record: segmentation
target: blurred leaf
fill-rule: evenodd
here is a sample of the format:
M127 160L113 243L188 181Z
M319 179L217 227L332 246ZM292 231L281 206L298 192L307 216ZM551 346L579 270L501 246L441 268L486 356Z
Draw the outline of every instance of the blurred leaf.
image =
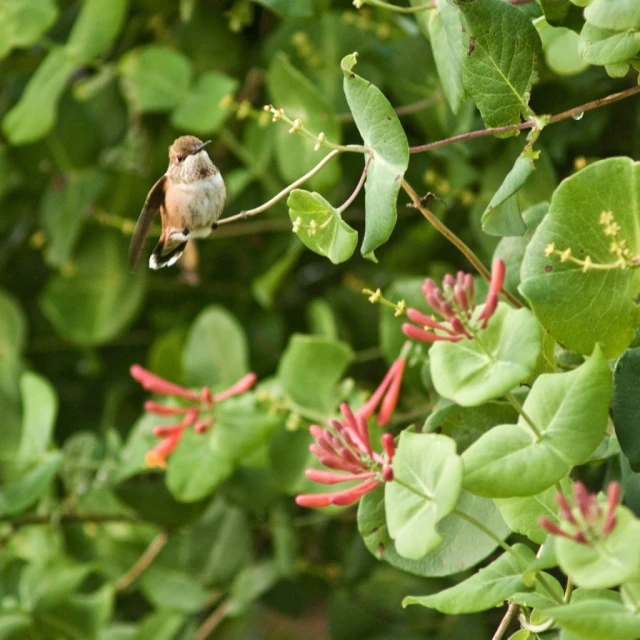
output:
M599 28L587 21L580 34L579 51L583 58L590 64L601 65L627 62L640 52L640 30L631 30L619 31Z
M81 231L82 225L87 213L107 184L107 175L97 170L90 169L86 171L70 173L66 176L66 180L61 187L57 177L50 186L41 202L40 218L48 240L45 250L45 256L47 261L51 266L60 267L69 259Z
M448 437L434 434L419 434L402 431L393 461L394 482L385 483L385 507L388 530L395 543L396 550L402 556L411 560L418 560L438 547L444 540L437 527L438 523L454 509L460 494L463 472L462 461L455 451L455 442Z
M487 128L520 123L522 117L526 119L530 114L528 103L532 85L537 79L536 64L541 54L540 38L530 19L517 7L499 0L483 0L483 2L462 3L458 5L462 13L466 31L463 40L468 53L464 56L462 67L464 86L478 107ZM514 33L518 33L518 39L512 38Z
M277 293L286 283L288 278L304 250L303 245L298 242L293 240L286 251L279 258L272 262L268 269L257 277L253 282L251 288L252 293L258 303L266 309L270 309L274 306Z
M270 561L262 561L261 563L253 565L245 569L238 574L231 587L228 601L227 615L233 617L241 614L256 600L265 592L271 588L279 577L274 563Z
M231 112L231 108L223 106L222 102L224 98L232 96L238 87L238 80L227 75L215 72L205 72L199 76L182 101L173 112L171 116L172 125L176 128L191 132L196 135L215 133L224 123Z
M46 451L50 444L58 408L58 399L54 387L44 378L31 372L27 372L21 376L20 384L23 407L23 417L21 439L18 454L19 461L28 464L38 460Z
M542 40L545 60L550 69L559 75L575 75L583 72L590 65L579 55L579 37L577 33L569 28L559 27L554 28L548 25L541 27L539 32Z
M640 347L625 350L616 363L614 370L612 412L615 429L622 451L629 462L631 469L635 472L640 471L640 430L638 426L640 422L640 396L637 392L638 384L640 377Z
M277 375L285 393L289 395L294 403L304 409L309 409L327 417L335 410L338 400L335 393L337 384L353 358L353 353L345 343L316 336L294 334L280 360Z
M324 133L329 141L339 144L341 140L341 129L327 100L317 87L304 75L292 65L287 56L280 52L272 60L267 77L267 83L271 99L276 108L283 108L290 119L299 119L306 128L315 134ZM313 168L331 149L314 150L313 142L298 134L290 134L287 127L281 124L276 129L276 159L280 173L287 183L293 182ZM309 181L311 188L321 190L326 189L336 183L340 176L339 162L333 160Z
M37 465L31 470L23 473L20 478L4 485L0 491L0 516L4 517L17 514L31 506L41 498L48 488L64 458L60 452L52 452L42 456Z
M139 625L137 633L134 640L175 640L178 633L184 622L184 614L167 609L163 609L146 617Z
M374 253L375 249L386 242L392 233L396 220L396 201L409 160L408 142L405 133L393 108L387 99L377 87L355 74L352 70L356 63L356 54L351 54L342 59L341 65L344 75L343 85L346 98L365 146L371 150L372 156L365 183L365 232L361 249L362 256L377 263Z
M122 57L119 62L122 90L134 111L142 113L149 112L165 112L171 110L184 100L188 92L192 74L191 62L186 56L168 47L159 45L149 45L132 50Z
M41 310L62 337L71 342L84 345L93 345L107 342L117 336L134 317L142 300L144 286L141 276L128 272L125 243L118 232L104 229L84 236L75 258L75 274L68 276L60 274L51 277L39 300Z
M640 10L635 0L617 0L613 2L606 0L594 0L585 8L584 15L585 19L590 23L600 28L625 31L623 30L640 29Z
M270 9L274 12L284 17L298 18L303 17L308 17L312 15L314 10L314 4L313 0L253 0L256 2Z
M65 48L69 56L78 67L87 63L110 47L119 33L128 9L129 0L85 0L79 15L73 26Z
M300 227L296 234L306 247L320 255L328 257L332 263L338 264L347 260L351 257L356 247L358 235L356 231L343 221L340 212L336 209L319 194L315 192L311 193L301 189L296 189L291 192L287 201L289 209L289 216L294 225L294 230L299 221Z
M54 0L5 0L3 5L0 9L0 59L4 58L12 49L26 47L38 41L55 20L58 12Z
M7 292L0 290L0 363L7 360L14 360L19 356L25 345L27 325L26 318L17 300Z
M247 341L243 328L231 313L222 307L215 305L210 305L200 312L194 321L187 336L183 354L183 366L187 384L194 386L230 386L244 376L249 370Z
M210 597L210 593L201 586L188 574L178 569L173 569L156 562L149 567L140 578L140 586L141 590L150 603L160 610L164 608L185 613L196 613L205 607Z
M53 128L57 115L58 103L69 78L77 66L64 49L60 48L52 48L30 79L18 103L11 108L4 117L2 128L9 141L15 146L29 144L45 136Z
M594 269L584 272L582 266L569 261L562 263L558 256L545 256L545 248L553 242L559 251L570 249L575 258L584 259L588 256L596 263L613 263L617 258L610 253L611 238L605 235L600 219L602 212L612 212L620 228L619 237L625 240L632 255L640 254L640 237L635 229L640 215L640 163L635 163L629 158L611 158L594 163L563 181L554 193L549 210L528 246L522 266L520 291L530 303L540 322L551 335L569 349L585 354L590 353L596 343L600 343L606 356L611 358L620 355L635 337L635 328L640 321L640 311L634 299L640 288L640 272L632 269Z
M310 333L331 340L338 340L338 332L334 310L326 300L318 298L311 301L306 310L306 314L309 326Z

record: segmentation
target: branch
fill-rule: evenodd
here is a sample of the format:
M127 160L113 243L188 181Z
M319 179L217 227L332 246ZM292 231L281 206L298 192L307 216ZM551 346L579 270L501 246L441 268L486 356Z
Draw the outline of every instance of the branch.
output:
M354 191L344 203L340 207L336 208L339 213L343 213L350 205L355 199L362 188L365 181L369 166L373 158L373 152L369 152L364 168L358 183Z
M508 628L512 621L516 616L519 609L519 604L511 603L508 608L501 622L496 631L492 637L492 640L501 640Z
M230 602L226 601L216 608L197 630L194 636L194 640L205 640L225 618L230 607Z
M124 591L147 569L166 544L169 538L168 533L164 531L158 534L151 542L145 551L136 562L117 582L115 586L116 591Z
M470 247L433 214L424 204L413 188L404 179L402 185L403 189L409 196L412 202L409 206L418 209L427 220L431 224L461 252L485 280L490 281L491 275ZM500 292L513 305L518 309L523 306L514 296L504 289Z
M242 212L233 216L228 217L218 221L218 226L239 220L244 220L250 217L258 214L266 210L288 195L292 191L315 175L331 160L342 152L341 150L333 150L326 156L312 169L306 174L285 188L268 201L259 207Z
M536 120L531 119L524 122L516 124L473 131L458 135L445 139L409 148L410 153L420 153L458 142L486 136L534 128L539 124ZM579 106L551 116L549 120L550 124L578 116L588 111L605 106L634 95L640 92L640 84L624 91L600 98Z

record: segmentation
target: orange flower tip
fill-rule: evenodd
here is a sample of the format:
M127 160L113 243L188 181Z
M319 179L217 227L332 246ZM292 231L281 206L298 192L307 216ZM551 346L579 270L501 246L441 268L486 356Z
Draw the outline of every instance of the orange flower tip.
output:
M141 380L147 372L144 368L137 364L133 364L130 368L130 373L133 378L138 381L142 381Z
M146 467L151 468L157 468L166 469L166 459L156 452L156 451L152 450L147 452L145 456L145 463Z
M323 507L330 506L331 502L327 494L305 494L303 495L296 496L295 501L298 506L305 507Z
M609 483L607 490L607 501L610 509L614 508L618 505L620 497L621 487L619 483L615 481Z
M502 288L504 283L506 271L506 267L504 261L498 258L493 261L490 285L490 292L497 294Z

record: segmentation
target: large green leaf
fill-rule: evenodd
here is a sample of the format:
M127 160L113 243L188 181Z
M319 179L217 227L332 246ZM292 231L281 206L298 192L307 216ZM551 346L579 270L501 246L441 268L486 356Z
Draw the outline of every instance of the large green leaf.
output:
M142 300L143 292L143 279L138 275L130 273L127 265L125 244L121 234L115 231L102 230L84 235L74 261L74 272L70 275L57 274L52 276L40 298L40 306L44 314L62 337L77 344L92 345L107 342L120 333L133 318Z
M640 378L640 348L636 347L625 351L617 362L614 370L612 412L616 433L620 446L634 472L640 471L640 430L638 426L640 422L640 396L637 392Z
M459 498L463 472L461 458L457 456L455 443L451 438L435 434L419 434L402 431L393 463L394 481L385 484L385 508L388 531L394 541L397 552L402 556L411 560L417 560L438 547L444 540L437 527L438 523L454 509Z
M476 406L503 395L525 380L534 372L541 346L541 337L538 324L528 309L516 310L500 302L486 329L479 332L477 339L463 339L458 342L436 342L430 349L431 378L439 394L463 406Z
M336 209L319 194L315 192L311 193L301 189L297 189L291 192L287 201L290 219L294 224L294 231L304 245L314 252L327 257L332 263L337 264L348 260L354 252L357 242L357 232L342 220L340 212Z
M23 418L20 445L18 451L18 458L21 462L32 463L44 454L50 444L58 408L58 399L55 390L47 380L36 374L28 372L21 376L20 384L23 407Z
M372 156L365 183L365 231L361 252L364 257L376 261L374 250L388 240L396 222L396 201L409 160L408 142L405 133L393 108L387 99L377 87L355 74L352 70L356 63L356 53L344 57L341 64L344 75L344 92L358 129Z
M611 396L611 374L607 362L600 349L596 348L590 359L579 368L567 373L541 375L536 381L525 402L517 425L504 425L493 428L462 454L465 470L464 487L473 493L489 497L505 497L532 496L548 488L568 474L572 466L586 462L601 441L608 422L608 413ZM530 419L541 436L536 435L529 424Z
M598 28L617 30L622 30L640 29L640 5L634 0L594 0L584 9L584 16L587 21Z
M241 378L249 371L248 350L247 340L242 327L235 317L221 306L211 305L199 313L189 331L183 353L183 368L187 384L195 386L230 386Z
M526 586L523 575L528 565L535 557L534 552L523 544L517 544L512 547L512 553L504 553L496 560L467 579L454 586L432 595L424 596L407 596L403 601L403 606L418 604L450 615L467 614L486 610L498 606L516 592L526 590Z
M612 238L605 235L603 226L599 222L602 212L611 212L620 228L619 237L626 241L632 255L640 255L640 165L627 158L610 158L592 164L564 181L554 193L549 210L528 246L522 266L520 291L527 298L540 321L553 337L568 348L587 355L598 341L607 357L617 357L633 340L640 315L634 299L640 288L640 271L631 269L593 269L583 272L583 267L569 261L562 263L557 255L545 256L545 248L552 243L559 252L570 248L573 256L583 259L589 256L595 263L613 263L616 259L609 251Z
M583 58L591 64L598 65L625 63L635 56L640 52L640 31L633 29L620 31L598 28L587 21L582 30L580 36L579 50Z
M57 15L57 8L54 0L5 0L0 7L0 59L4 58L13 48L26 47L38 41L43 34L53 23Z
M272 60L267 77L267 81L270 97L276 108L283 108L289 118L300 120L305 127L316 134L324 133L327 139L335 143L341 143L341 130L328 100L314 84L292 64L286 54L278 53ZM299 135L289 133L288 127L278 126L276 132L276 159L280 173L287 183L291 183L312 169L329 151L325 149L315 151L313 143ZM340 176L340 169L337 162L332 162L308 182L312 188L322 191L336 183Z
M536 65L541 53L541 41L529 18L516 7L501 0L477 0L472 2L459 1L458 5L463 15L467 33L463 37L468 53L464 58L462 70L465 88L476 104L487 127L496 127L520 123L521 116L528 119L530 112L528 104L532 85L537 80Z
M384 503L384 487L364 496L359 505L358 514L358 528L367 547L374 556L403 571L422 576L429 577L453 575L466 571L483 560L497 548L496 539L504 539L510 534L510 530L505 523L493 501L473 495L463 490L460 495L455 512L448 514L438 525L438 531L444 540L438 547L417 560L410 560L398 554L394 543L389 534L386 522ZM491 538L461 515L461 512L481 523L494 534Z

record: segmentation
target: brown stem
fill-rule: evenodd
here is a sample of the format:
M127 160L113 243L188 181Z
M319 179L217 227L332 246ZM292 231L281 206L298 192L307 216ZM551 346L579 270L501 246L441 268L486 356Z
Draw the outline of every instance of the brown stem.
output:
M413 188L404 179L402 185L403 189L409 196L412 202L409 206L411 206L419 210L429 223L433 226L459 250L465 256L478 272L485 280L490 281L491 275L470 247L433 214L423 203L421 199ZM516 308L521 308L522 304L511 294L503 288L500 293Z
M116 591L124 591L150 566L167 542L169 538L168 532L163 531L158 534L151 542L145 551L136 562L117 582L115 586Z
M508 608L501 622L496 631L492 637L492 640L501 640L515 616L517 615L519 608L519 604L511 603Z
M227 601L218 606L206 619L196 632L194 636L194 640L206 640L215 629L224 619L229 608L229 603Z
M458 142L486 136L534 128L537 124L536 120L531 119L524 122L516 124L473 131L457 135L449 138L418 146L410 147L410 153L420 153ZM585 112L608 105L636 94L640 92L640 84L624 91L600 98L579 106L551 116L549 120L550 124L571 118L579 115Z

